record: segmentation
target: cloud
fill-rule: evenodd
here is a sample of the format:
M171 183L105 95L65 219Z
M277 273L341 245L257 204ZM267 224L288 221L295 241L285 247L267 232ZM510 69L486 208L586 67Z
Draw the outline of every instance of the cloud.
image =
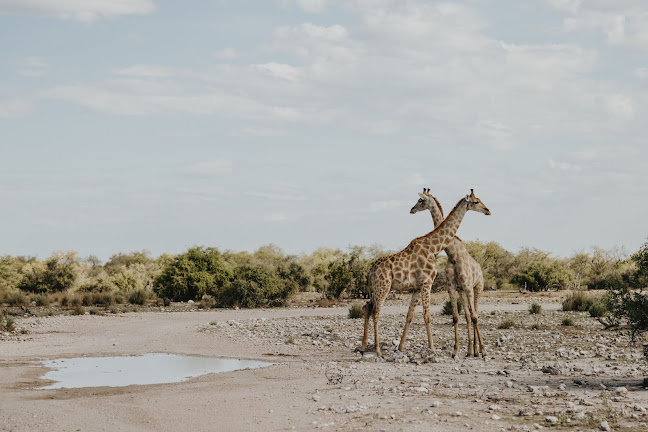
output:
M393 209L401 206L401 202L394 200L387 200L385 201L380 201L372 202L370 205L370 211L373 212L379 212Z
M292 66L285 64L281 64L272 62L264 64L259 64L252 66L260 70L268 73L273 76L289 81L297 81L300 76L300 70Z
M264 221L274 223L278 223L291 222L299 220L299 216L291 215L281 212L275 212L267 214L263 217Z
M285 3L294 2L300 9L307 13L316 14L322 13L325 9L327 4L331 2L331 0L290 0Z
M152 13L156 8L151 0L58 0L54 1L48 0L0 0L0 13L54 16L61 19L67 19L90 23L102 18L107 19L125 15L143 15Z
M4 100L0 99L0 118L17 118L24 117L30 114L32 109L32 104L30 100L26 98L16 98L12 99L6 99Z
M635 112L633 104L632 99L627 96L620 94L615 94L608 97L607 104L607 108L610 113L618 117L627 118L633 117Z
M557 169L562 171L575 172L580 172L582 169L579 165L573 164L566 162L562 162L551 159L549 161L549 166L553 169Z
M234 170L234 164L231 160L225 159L214 159L212 160L199 162L187 167L186 172L192 175L205 176L221 176L231 174Z
M639 0L619 0L612 2L601 0L590 0L586 2L579 0L544 0L550 7L569 14L563 21L563 28L568 32L574 33L579 32L592 32L602 34L609 45L619 45L644 50L648 49L648 8L645 1Z
M46 75L46 69L47 65L42 57L23 57L14 61L14 64L19 74L28 77L40 77Z

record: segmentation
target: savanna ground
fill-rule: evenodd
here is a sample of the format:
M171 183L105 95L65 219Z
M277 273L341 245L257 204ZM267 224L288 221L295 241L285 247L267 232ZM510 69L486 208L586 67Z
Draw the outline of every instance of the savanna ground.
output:
M418 431L583 430L648 431L648 392L641 384L648 371L640 343L632 344L627 334L607 329L586 313L560 311L565 292L530 294L486 292L480 307L481 327L488 354L487 360L463 357L466 351L465 321L461 315L461 358L451 359L453 336L451 317L439 313L447 294L435 293L432 319L435 349L428 350L420 305L414 320L404 354L394 355L394 348L399 339L409 298L404 296L389 300L381 318L381 337L385 343L384 360L368 353L363 357L356 351L361 341L363 320L348 318L348 304L332 307L315 307L315 300L302 297L299 303L286 308L245 310L225 309L200 310L185 302L144 312L73 316L52 314L51 310L30 307L32 315L15 317L16 333L0 333L0 431L190 430L249 431L331 430ZM265 368L207 375L176 384L48 390L34 389L46 383L38 378L47 371L39 364L43 360L84 356L137 355L151 352L264 360L275 364ZM542 306L542 314L529 314L529 307L534 301Z

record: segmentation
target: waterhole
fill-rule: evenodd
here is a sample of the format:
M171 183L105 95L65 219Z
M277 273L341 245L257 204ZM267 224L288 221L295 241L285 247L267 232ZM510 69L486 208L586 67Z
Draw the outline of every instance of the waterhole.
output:
M40 378L55 382L39 389L75 388L107 386L113 387L182 382L194 377L212 373L229 372L237 370L258 368L272 365L273 363L249 360L208 358L158 353L151 353L138 356L104 357L85 357L44 361L43 366L52 369Z

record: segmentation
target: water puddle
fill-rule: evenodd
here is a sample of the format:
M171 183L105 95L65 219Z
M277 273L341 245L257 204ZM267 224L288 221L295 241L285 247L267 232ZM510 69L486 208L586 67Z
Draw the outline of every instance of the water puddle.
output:
M43 362L44 366L53 369L40 378L47 380L56 381L52 384L38 389L74 388L108 386L113 387L181 382L191 378L211 373L228 372L243 369L253 369L272 365L273 363L249 360L221 359L154 353L150 353L139 356L105 357L89 357L53 360Z

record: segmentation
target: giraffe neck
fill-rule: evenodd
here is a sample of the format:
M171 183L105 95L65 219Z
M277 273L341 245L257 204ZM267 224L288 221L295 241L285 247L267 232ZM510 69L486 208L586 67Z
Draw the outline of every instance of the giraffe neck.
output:
M468 209L468 203L462 198L453 209L445 220L440 224L431 232L424 236L429 249L429 254L437 255L449 245L453 239Z
M442 209L436 198L432 197L433 203L431 203L431 205L429 209L435 228L439 226L444 220L443 210Z

